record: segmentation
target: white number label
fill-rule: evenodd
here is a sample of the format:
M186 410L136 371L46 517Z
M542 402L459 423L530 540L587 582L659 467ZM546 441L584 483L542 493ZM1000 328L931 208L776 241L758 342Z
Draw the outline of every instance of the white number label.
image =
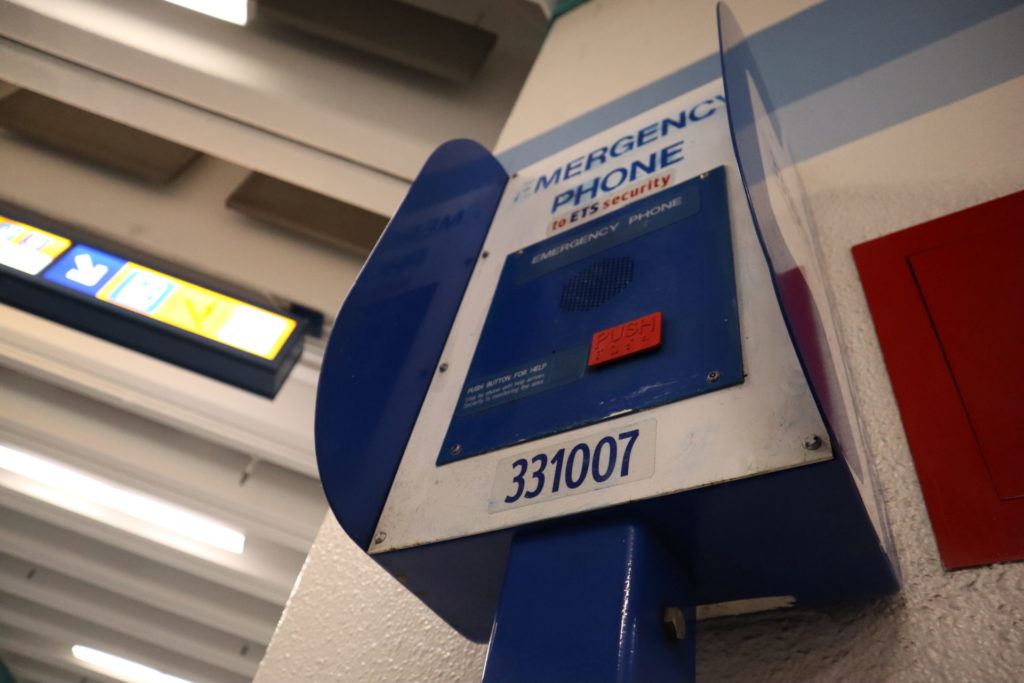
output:
M648 421L597 434L582 440L556 444L544 450L536 450L508 457L499 462L493 487L489 511L494 512L561 497L595 490L650 477L654 472L654 462L656 421Z

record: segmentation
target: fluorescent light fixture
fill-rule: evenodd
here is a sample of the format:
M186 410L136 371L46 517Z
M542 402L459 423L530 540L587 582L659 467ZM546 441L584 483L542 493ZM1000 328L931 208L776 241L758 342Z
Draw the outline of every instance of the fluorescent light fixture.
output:
M82 645L77 644L72 647L72 653L77 659L93 665L128 683L192 683L185 679L167 674L148 666Z
M238 554L243 553L245 541L244 534L187 510L135 492L79 472L56 462L22 452L0 444L0 468L19 475L39 484L30 494L61 506L167 544L167 532ZM145 523L141 528L137 525L120 525L109 515L93 513L111 511ZM146 525L153 529L156 533L147 533Z
M170 3L239 25L246 25L248 18L248 0L165 0Z

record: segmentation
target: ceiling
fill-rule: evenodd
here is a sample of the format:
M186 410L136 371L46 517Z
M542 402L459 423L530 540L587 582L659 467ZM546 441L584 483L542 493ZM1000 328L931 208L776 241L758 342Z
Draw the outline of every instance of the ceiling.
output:
M493 47L469 78L447 79L378 54L276 28L234 26L157 1L118 0L0 0L0 97L20 87L200 152L200 157L167 182L155 183L9 131L0 131L0 198L204 276L265 298L325 313L328 324L358 272L363 255L228 208L227 199L255 171L372 214L391 215L428 152L447 138L466 135L492 145L544 36L545 16L527 1L443 2L446 15L497 35ZM312 423L323 338L307 338L304 353L278 395L271 401L0 303L0 445L202 516L246 535L241 554L193 543L176 542L75 506L30 477L0 467L0 658L19 682L137 680L74 656L72 647L79 644L128 659L191 682L233 683L252 679L326 510L315 464Z

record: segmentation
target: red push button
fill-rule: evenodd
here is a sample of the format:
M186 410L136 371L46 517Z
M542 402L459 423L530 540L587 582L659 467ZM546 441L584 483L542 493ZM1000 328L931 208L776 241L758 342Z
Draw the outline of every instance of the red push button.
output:
M597 332L593 336L588 363L588 367L594 367L658 347L661 343L662 329L662 312L658 312Z

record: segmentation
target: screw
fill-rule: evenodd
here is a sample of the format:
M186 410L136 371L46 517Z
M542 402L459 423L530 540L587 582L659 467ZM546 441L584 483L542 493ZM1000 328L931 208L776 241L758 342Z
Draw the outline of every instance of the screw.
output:
M455 456L461 454L462 448L461 444L455 444L450 448L450 453Z
M709 382L716 382L721 378L721 374L718 370L714 370L707 373L706 380Z
M699 175L700 179L706 179L709 177L709 173L708 172L704 172Z
M244 468L240 476L238 484L240 486L244 486L253 473L258 461L255 457L250 457L249 461Z
M483 251L481 254L481 258L485 259L489 256L489 252L487 251Z
M684 640L686 635L686 623L685 618L681 609L677 607L666 607L663 612L662 619L662 623L664 634L669 640L680 641Z
M387 537L386 531L379 531L374 539L374 544L380 544L384 542Z
M447 371L448 367L449 367L447 363L441 363L438 368L438 371L442 373Z
M818 450L822 446L823 442L822 438L816 434L806 437L803 443L803 448L811 451Z

